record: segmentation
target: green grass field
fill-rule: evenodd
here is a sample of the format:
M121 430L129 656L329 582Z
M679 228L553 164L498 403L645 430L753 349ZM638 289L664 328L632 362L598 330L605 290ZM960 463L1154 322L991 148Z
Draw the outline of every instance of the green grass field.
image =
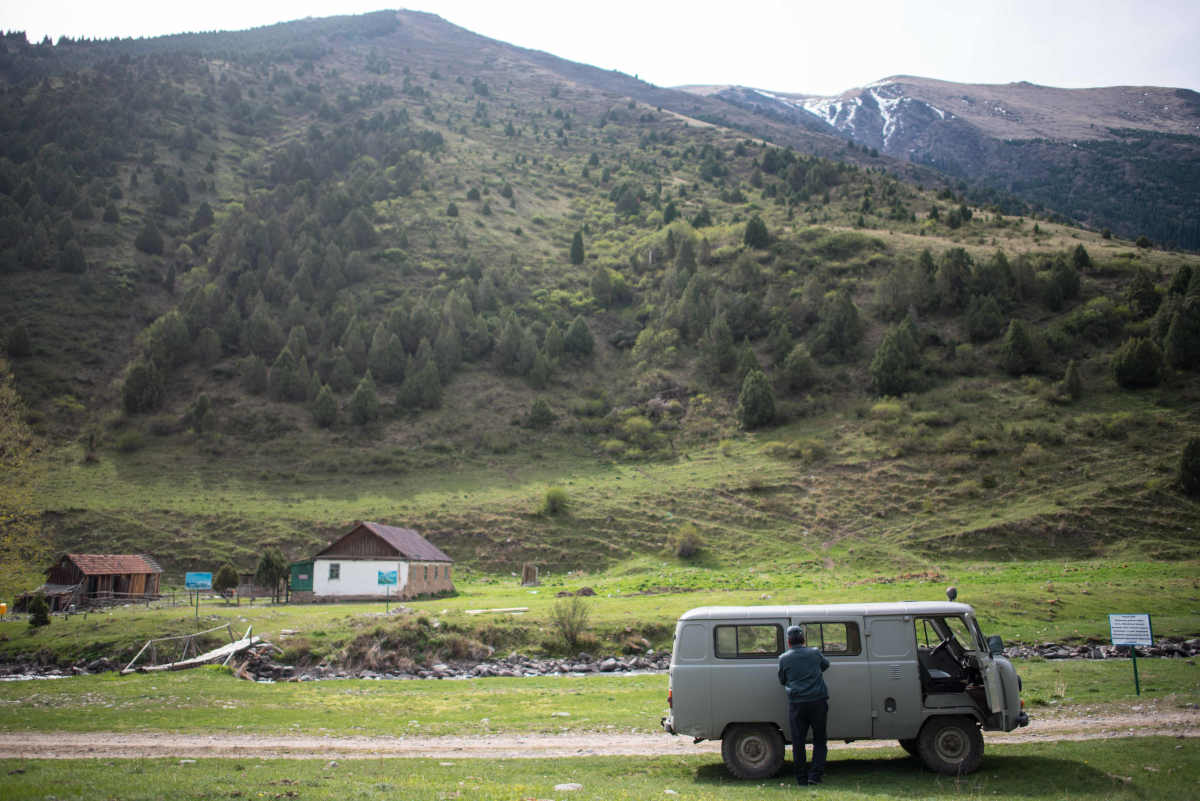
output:
M453 735L473 730L482 733L656 731L666 707L668 677L664 674L409 681L340 680L267 684L241 681L216 667L176 673L121 676L110 674L62 679L0 683L0 731L151 731L286 734L420 736ZM1083 708L1123 710L1142 703L1169 710L1200 702L1200 670L1191 660L1139 659L1142 695L1136 697L1130 661L1017 661L1024 684L1023 696L1031 715L1066 716Z
M1105 559L1065 563L1053 561L944 563L924 570L828 570L800 564L748 568L690 566L673 559L642 558L605 572L549 574L538 588L520 587L512 577L479 577L460 581L454 597L409 602L385 616L384 603L311 605L202 603L198 623L192 607L157 608L123 607L67 617L55 616L50 626L31 630L23 620L0 621L0 660L41 653L60 663L102 657L128 661L149 638L188 633L227 624L240 635L247 627L290 652L288 660L329 658L340 663L347 647L358 639L426 621L444 634L457 634L506 653L563 653L563 642L547 631L557 592L591 586L598 594L588 601L591 612L589 647L601 653L618 652L627 639L645 637L656 650L670 649L676 618L687 609L711 605L837 603L907 600L942 600L946 586L957 585L962 599L975 607L985 634L999 634L1005 642L1108 641L1107 613L1140 611L1152 614L1157 636L1200 637L1200 593L1196 561L1154 562ZM467 614L471 610L528 606L525 614ZM446 658L431 648L426 658ZM213 648L221 638L208 635Z
M1190 797L1200 765L1196 741L1159 737L1081 742L1054 742L990 747L978 772L960 780L930 774L898 748L857 751L832 749L824 787L798 790L787 775L789 763L778 778L760 782L737 781L713 757L626 757L543 760L343 760L332 766L324 760L175 759L0 761L8 801L119 799L272 799L291 798L338 801L365 799L526 801L532 799L637 800L667 798L707 800L816 797L849 801L896 798L981 798L1020 801L1076 799L1110 799L1117 801ZM578 783L581 789L555 792L555 784Z

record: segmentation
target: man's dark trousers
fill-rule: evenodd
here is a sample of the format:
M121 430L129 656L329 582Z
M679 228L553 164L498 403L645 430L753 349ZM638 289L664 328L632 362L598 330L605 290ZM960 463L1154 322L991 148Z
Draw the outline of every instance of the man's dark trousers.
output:
M807 784L809 780L819 781L823 775L827 754L827 731L828 699L788 703L789 722L793 747L793 757L796 779L801 784ZM813 734L813 760L811 770L806 771L805 739L811 726Z

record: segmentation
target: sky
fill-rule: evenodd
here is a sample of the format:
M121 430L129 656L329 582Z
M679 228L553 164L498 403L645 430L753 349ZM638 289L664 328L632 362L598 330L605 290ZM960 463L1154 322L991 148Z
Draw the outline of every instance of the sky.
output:
M831 95L893 75L904 74L970 83L1004 83L1023 80L1050 86L1152 85L1200 89L1200 0L991 0L987 2L916 0L761 0L756 3L601 0L585 4L570 0L412 0L408 8L435 13L457 25L486 36L607 69L617 69L663 87L690 84L737 84L778 91ZM362 13L388 7L387 0L340 2L333 0L209 0L199 3L147 1L0 0L0 30L25 30L29 39L136 37L205 30L236 30L300 18Z

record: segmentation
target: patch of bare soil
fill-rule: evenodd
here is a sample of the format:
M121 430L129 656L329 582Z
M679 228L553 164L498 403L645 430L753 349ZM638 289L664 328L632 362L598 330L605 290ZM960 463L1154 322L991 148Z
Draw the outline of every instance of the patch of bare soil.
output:
M155 757L294 758L487 758L491 759L580 757L585 756L719 754L720 743L712 740L693 745L691 738L641 733L576 733L560 735L521 734L421 737L342 737L301 735L261 736L220 734L208 735L167 733L57 732L22 733L0 733L0 758L151 758ZM1008 733L986 733L988 744L1099 739L1140 736L1200 737L1200 709L1164 711L1147 709L1141 712L1033 720L1030 726ZM845 745L834 743L833 748L874 748L894 745L893 741L861 741Z

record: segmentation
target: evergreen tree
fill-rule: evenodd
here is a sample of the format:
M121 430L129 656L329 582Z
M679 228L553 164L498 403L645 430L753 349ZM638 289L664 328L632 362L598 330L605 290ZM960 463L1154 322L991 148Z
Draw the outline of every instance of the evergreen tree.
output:
M223 595L237 589L240 583L240 578L236 568L230 562L226 562L219 569L213 578L212 587L214 591Z
M754 215L747 223L745 227L743 239L744 243L751 248L760 249L766 248L769 244L770 239L767 228L760 216Z
M738 352L737 368L735 374L735 386L741 386L749 373L757 370L761 371L762 368L753 349L748 340L744 340L742 345Z
M122 391L123 404L128 413L133 414L155 410L160 407L165 397L165 384L163 374L152 361L139 361L131 367L125 378Z
M564 338L564 352L576 356L583 357L590 356L594 350L594 339L587 325L582 316L577 316L572 322Z
M75 274L82 274L87 272L88 265L83 250L76 240L72 239L65 244L60 252L58 262L60 272Z
M1016 376L1037 370L1038 360L1035 347L1025 322L1014 318L1010 323L1001 344L1001 366L1011 375Z
M288 347L284 347L279 353L271 366L269 377L269 394L272 399L279 401L288 401L296 399L298 381L296 360ZM306 392L306 383L298 385Z
M831 362L848 361L853 358L863 333L863 322L848 290L842 289L837 291L827 293L821 303L817 326L814 336L814 352L824 359Z
M334 352L329 375L329 383L335 393L347 392L355 386L355 374L353 366L345 352L341 347L337 347Z
M139 250L148 254L155 255L162 255L164 248L164 241L161 233L158 228L152 220L148 220L144 226L139 232L135 239L135 247Z
M701 343L701 355L704 368L712 379L731 370L737 363L738 354L725 312L721 312L714 317Z
M552 362L543 350L537 352L527 378L531 386L536 389L543 389L547 386L552 370Z
M1078 400L1082 395L1083 387L1081 374L1074 359L1071 359L1068 365L1062 383L1062 389L1065 394L1073 400Z
M1127 388L1152 387L1160 384L1163 376L1163 353L1152 340L1138 337L1130 337L1113 355L1111 364L1114 377L1118 385Z
M357 425L363 426L377 419L379 415L379 402L374 381L369 369L359 382L349 403L349 409L352 421Z
M337 402L328 384L324 384L321 388L314 401L312 411L314 419L317 425L323 428L329 428L336 423L338 408Z
M911 365L899 342L902 336L896 328L887 333L879 345L869 366L869 370L874 391L881 395L900 395L909 389L912 381L910 374Z
M505 314L502 324L500 335L496 345L496 355L501 372L509 374L520 374L519 369L521 350L525 335L524 330L513 312L509 311Z
M543 343L543 351L547 357L552 362L556 362L561 359L564 352L565 345L563 335L557 323L552 321L546 332Z
M784 389L790 392L801 392L808 389L814 384L816 377L816 366L806 346L802 344L795 344L783 362L780 375L780 381Z
M50 624L49 605L44 595L40 591L31 598L27 608L29 615L28 627L32 628L39 628Z
M188 327L181 313L177 309L173 309L154 321L146 332L147 349L151 357L156 363L168 366L174 366L184 363L194 350Z
M23 358L32 355L32 343L27 328L23 322L18 322L9 329L6 339L6 353L13 358Z
M935 278L935 284L941 308L953 311L961 310L966 302L971 278L970 268L972 263L970 255L962 247L956 247L947 250L942 256Z
M350 321L341 339L340 345L353 366L356 373L361 373L367 369L369 349L363 324L356 315Z
M1072 256L1072 263L1075 269L1081 272L1088 269L1092 266L1092 262L1088 253L1083 244L1078 244L1074 250Z
M281 586L290 576L290 567L281 550L276 547L266 548L260 557L255 574L255 582L261 585L270 587L272 592L272 600L277 601L279 597Z
M1157 311L1161 302L1161 297L1148 271L1144 269L1138 269L1125 289L1125 295L1136 320L1146 319L1154 315Z
M573 237L570 252L570 260L573 265L581 265L585 259L584 249L584 245L581 231L576 231Z
M292 326L286 342L286 346L292 353L295 358L307 358L310 352L310 344L305 326L301 324L297 324ZM291 307L289 305L289 315L291 311Z
M264 358L273 358L278 352L284 343L283 333L278 323L270 313L266 303L257 305L246 324L243 333L244 342L246 349L255 354Z
M427 409L435 409L440 407L442 402L442 387L438 364L435 359L431 358L417 371L416 380L420 407Z
M1192 278L1192 269L1190 264L1183 264L1174 274L1168 289L1168 296L1177 296L1182 297L1186 295Z
M452 321L446 319L439 330L433 346L434 356L440 372L442 382L448 381L461 364L463 359L463 348L461 338L458 329Z
M971 340L975 342L985 342L997 338L1005 329L1004 317L999 304L992 295L978 296L973 297L966 313L966 324L967 332Z
M243 388L248 392L255 395L260 394L266 390L268 385L268 372L264 361L256 355L252 355L243 361L242 372L242 380Z
M606 307L611 305L613 298L613 286L612 277L609 270L606 266L598 265L591 280L590 288L593 295L601 306Z
M220 337L212 327L205 327L199 333L194 344L194 350L196 359L201 365L210 366L220 359L222 352Z
M1181 453L1180 468L1180 485L1184 492L1191 496L1200 496L1200 438L1192 437L1186 444Z
M211 401L207 394L200 394L190 406L185 416L186 423L196 435L202 435L211 430L215 424L215 416L212 410Z
M1168 364L1175 369L1188 370L1200 368L1200 295L1188 296L1172 316L1164 341L1165 358Z
M746 377L742 385L737 404L737 415L743 428L750 430L772 423L775 416L775 400L772 388L761 370L753 370Z
M528 426L535 429L544 429L549 427L553 424L555 417L548 404L544 398L539 397L534 400L531 406L528 416Z

